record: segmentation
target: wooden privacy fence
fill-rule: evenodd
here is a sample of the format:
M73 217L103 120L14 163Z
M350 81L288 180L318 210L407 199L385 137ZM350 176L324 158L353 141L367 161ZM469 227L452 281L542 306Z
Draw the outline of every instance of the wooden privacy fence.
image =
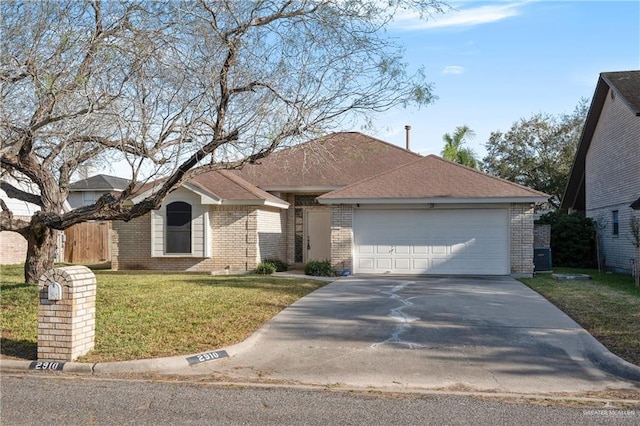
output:
M77 224L65 230L64 258L64 262L69 263L93 263L111 261L110 244L111 222L103 221L94 221Z

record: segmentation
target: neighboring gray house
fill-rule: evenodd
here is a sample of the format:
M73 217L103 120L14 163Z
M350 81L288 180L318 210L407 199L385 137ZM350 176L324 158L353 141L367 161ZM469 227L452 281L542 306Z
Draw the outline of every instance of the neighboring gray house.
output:
M104 193L117 193L123 191L128 185L131 180L102 174L94 176L71 183L69 187L69 192L68 201L72 209L75 208L94 204Z
M84 179L70 184L69 196L65 205L65 212L78 207L93 204L102 195L106 193L118 193L127 187L129 180L103 174ZM0 264L17 264L25 261L27 250L27 241L19 233L7 231L0 231ZM84 247L89 243L82 234L77 235L78 240L68 241L66 236L67 232L59 232L57 243L57 261L73 262L78 259L78 250L85 254L88 250ZM0 190L0 197L7 205L14 216L24 219L28 219L36 212L40 210L38 206L8 197L4 191ZM28 191L36 193L37 191L8 178L3 178L19 188ZM108 231L105 239L103 252L108 253L110 249ZM80 249L73 252L72 245ZM108 258L110 256L104 254L100 257ZM71 238L76 238L74 233Z
M111 260L111 253L112 225L110 221L89 221L71 227L64 231L63 247L64 261L71 263L101 263ZM93 204L104 194L110 193L116 196L129 185L131 180L104 174L100 174L74 182L69 185L69 194L67 199L72 209Z
M599 233L600 251L606 268L610 270L629 273L635 256L634 247L631 242L630 221L632 217L640 217L640 213L637 209L640 200L640 71L601 72L596 88L578 148L561 207L570 212L580 212L597 221Z

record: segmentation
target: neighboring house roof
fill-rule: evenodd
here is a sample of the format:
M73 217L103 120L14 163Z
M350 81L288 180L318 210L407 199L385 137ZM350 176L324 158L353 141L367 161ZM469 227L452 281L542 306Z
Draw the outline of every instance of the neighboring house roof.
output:
M584 180L586 156L599 120L606 97L610 89L626 103L636 116L640 118L640 70L613 72L605 72L600 74L578 147L560 208L565 210L570 208L581 211L585 211L585 191Z
M640 210L640 198L637 199L637 200L633 202L630 206L633 210Z
M200 195L202 204L223 205L263 205L285 209L290 205L279 198L260 189L254 186L229 170L218 170L204 173L193 178L181 186L192 191ZM162 179L143 185L139 190L132 202L138 202L150 194L155 188L159 188L164 179Z
M323 204L342 203L392 203L449 202L453 203L470 202L543 202L548 200L548 195L499 178L482 173L474 169L451 162L434 155L430 155L418 160L318 197L318 201Z
M386 171L418 159L420 155L358 132L343 132L331 134L293 147L285 148L270 155L254 165L248 165L235 173L254 185L268 191L300 191L317 192L333 190L369 177L376 173Z
M601 74L601 78L620 95L634 112L636 116L640 116L640 70L635 71L607 72Z
M101 174L80 180L70 184L69 187L71 191L123 191L129 184L132 180L113 176Z

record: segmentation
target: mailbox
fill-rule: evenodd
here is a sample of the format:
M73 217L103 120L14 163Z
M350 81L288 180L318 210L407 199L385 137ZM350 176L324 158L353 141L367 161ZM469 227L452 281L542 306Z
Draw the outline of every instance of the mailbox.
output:
M48 285L48 300L53 301L57 301L62 299L62 287L59 283L55 282L50 282Z

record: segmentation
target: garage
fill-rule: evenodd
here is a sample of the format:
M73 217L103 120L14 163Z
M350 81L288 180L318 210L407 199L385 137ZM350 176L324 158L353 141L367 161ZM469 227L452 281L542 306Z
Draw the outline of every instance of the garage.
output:
M354 240L354 273L397 274L429 274L506 275L510 273L509 228L509 208L460 209L360 209L354 210L353 224Z
M325 194L316 199L320 204L332 206L331 240L331 259L336 269L345 268L356 274L505 275L531 276L533 272L533 233L535 206L548 200L548 195L443 159L432 154L400 167Z

